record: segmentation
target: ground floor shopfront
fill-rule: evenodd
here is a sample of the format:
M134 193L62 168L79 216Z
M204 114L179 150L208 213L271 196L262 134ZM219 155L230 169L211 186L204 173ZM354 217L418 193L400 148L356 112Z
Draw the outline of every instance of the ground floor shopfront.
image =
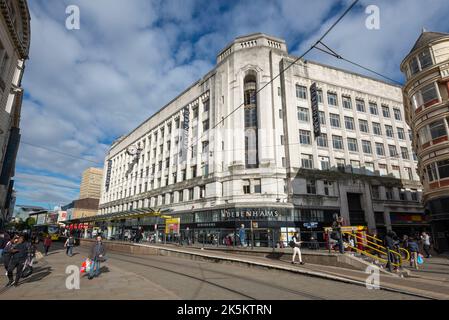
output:
M92 222L88 222L85 234L90 237L100 233L109 239L124 240L131 240L140 239L144 241L158 242L177 242L206 245L246 246L259 247L279 247L286 246L294 233L298 232L306 247L326 247L327 243L324 228L331 226L335 216L340 214L339 208L301 207L231 207L189 212L170 212L170 217L179 218L179 224L174 231L166 229L166 220L159 217L119 218L112 217L107 220ZM416 216L406 219L406 213L398 214L391 213L391 219L392 227L401 237L404 233L409 235L415 232L428 231L431 227ZM386 233L386 225L381 221L377 221L376 230L380 237ZM367 226L366 219L360 218L355 225L362 226ZM363 210L359 217L364 217Z

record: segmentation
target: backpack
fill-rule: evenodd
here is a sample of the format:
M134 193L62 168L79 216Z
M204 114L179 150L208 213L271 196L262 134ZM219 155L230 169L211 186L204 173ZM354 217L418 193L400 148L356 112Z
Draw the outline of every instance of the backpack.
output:
M74 239L72 238L73 239L69 238L68 240L68 244L69 246L73 246L74 244Z
M289 246L292 248L294 248L296 245L294 241L292 239L289 243Z

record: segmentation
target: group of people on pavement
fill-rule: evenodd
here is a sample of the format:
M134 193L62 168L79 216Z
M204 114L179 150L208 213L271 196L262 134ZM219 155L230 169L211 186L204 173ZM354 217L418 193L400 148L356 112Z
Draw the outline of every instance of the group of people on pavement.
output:
M8 280L6 287L19 286L21 278L28 276L31 272L37 249L36 246L39 241L37 236L33 234L29 235L25 233L18 233L10 236L7 232L0 231L0 258L5 269ZM89 280L100 275L100 263L106 261L106 251L101 236L97 236L96 240L89 250L88 256L91 266L88 276ZM66 255L72 258L75 242L74 234L70 234L64 244ZM53 243L50 234L43 241L44 254L47 256Z
M388 260L387 267L389 271L398 270L401 263L401 256L395 253L399 253L401 248L408 250L410 253L410 266L418 270L419 268L419 262L418 264L419 256L421 255L419 243L421 240L423 250L426 255L426 258L432 258L430 251L431 247L431 242L429 233L424 232L409 236L405 234L401 240L394 231L390 230L387 233L384 239L384 244L388 251Z
M27 268L32 268L33 261L36 253L35 237L24 234L16 234L11 237L5 232L0 232L0 258L2 259L8 280L6 287L15 286L19 286L19 281ZM14 278L14 271L16 275Z

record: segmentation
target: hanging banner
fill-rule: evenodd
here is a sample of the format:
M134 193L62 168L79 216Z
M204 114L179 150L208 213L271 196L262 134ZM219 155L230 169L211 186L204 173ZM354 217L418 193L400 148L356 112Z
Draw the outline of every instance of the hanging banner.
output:
M189 128L190 126L190 111L188 106L187 105L184 109L183 116L183 131L181 157L181 163L185 162L187 161L188 147Z
M112 166L112 160L108 160L108 164L107 169L106 179L105 183L106 191L107 193L109 190L110 182Z
M314 134L315 138L319 137L321 134L319 113L318 104L318 99L317 88L316 83L313 83L310 88L311 101L312 115L313 122Z

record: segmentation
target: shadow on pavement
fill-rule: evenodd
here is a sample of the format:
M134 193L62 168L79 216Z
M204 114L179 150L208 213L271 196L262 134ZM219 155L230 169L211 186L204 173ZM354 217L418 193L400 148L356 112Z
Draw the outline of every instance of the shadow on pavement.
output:
M21 284L30 283L42 280L43 279L52 273L52 269L49 265L49 267L42 268L38 268L34 269L33 274L30 276L21 281L20 285Z

